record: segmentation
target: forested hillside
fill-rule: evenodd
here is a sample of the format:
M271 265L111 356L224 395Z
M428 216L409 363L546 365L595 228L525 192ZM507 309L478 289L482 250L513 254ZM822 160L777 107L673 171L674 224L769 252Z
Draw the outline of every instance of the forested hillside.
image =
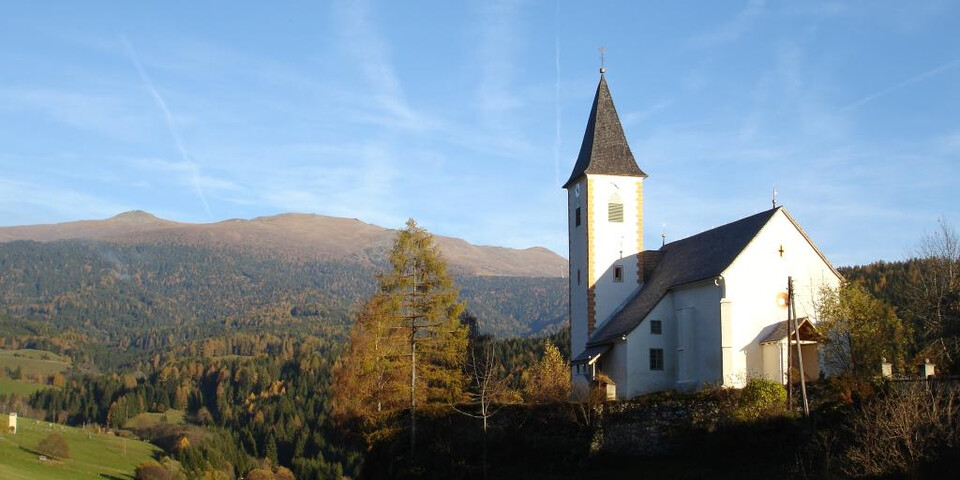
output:
M358 300L371 294L378 267L342 261L288 260L242 253L226 248L161 244L125 245L91 241L68 240L44 243L23 241L0 244L0 312L34 322L35 328L53 327L54 337L65 344L91 343L108 349L84 349L84 355L97 358L76 358L76 362L92 361L106 367L130 360L138 354L164 351L189 339L215 337L234 330L312 334L349 324ZM526 336L557 331L566 321L566 280L558 278L491 277L460 276L461 296L479 319L480 331L500 336Z
M897 316L903 320L912 333L910 348L915 354L914 362L926 358L933 359L941 372L953 374L960 373L960 249L951 230L945 230L942 234L931 238L945 245L953 245L949 251L929 252L926 256L895 262L877 262L867 265L841 268L840 272L850 281L862 285L877 297L893 307Z

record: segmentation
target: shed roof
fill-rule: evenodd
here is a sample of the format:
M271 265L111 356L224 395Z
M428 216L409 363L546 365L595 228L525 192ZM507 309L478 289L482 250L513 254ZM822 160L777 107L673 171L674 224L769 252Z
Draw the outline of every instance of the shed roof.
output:
M768 327L769 331L758 343L762 344L769 343L774 343L782 341L786 339L788 334L788 320L783 320ZM798 319L801 341L808 340L816 340L819 335L816 329L806 316Z
M579 364L592 364L603 354L610 349L610 345L608 344L589 347L582 352L570 362L574 365Z

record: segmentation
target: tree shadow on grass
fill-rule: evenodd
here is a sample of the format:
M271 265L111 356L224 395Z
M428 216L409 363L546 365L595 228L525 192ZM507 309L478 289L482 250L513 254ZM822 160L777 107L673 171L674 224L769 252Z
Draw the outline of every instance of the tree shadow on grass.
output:
M43 458L43 461L52 464L62 464L65 459L64 458L54 457L40 451L21 445L17 447L21 450L33 455L37 456L38 459Z

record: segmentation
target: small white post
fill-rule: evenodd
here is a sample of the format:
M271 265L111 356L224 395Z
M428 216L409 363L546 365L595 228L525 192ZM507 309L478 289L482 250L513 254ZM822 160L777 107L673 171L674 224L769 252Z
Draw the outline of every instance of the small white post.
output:
M881 374L883 378L892 378L892 363L888 362L885 357L881 357Z

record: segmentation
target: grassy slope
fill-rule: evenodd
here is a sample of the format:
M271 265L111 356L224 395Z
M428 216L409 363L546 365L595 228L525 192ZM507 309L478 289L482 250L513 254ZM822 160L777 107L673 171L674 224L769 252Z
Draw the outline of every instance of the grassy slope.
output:
M32 376L36 374L47 376L68 370L71 366L69 360L53 353L39 350L26 349L16 350L4 350L0 349L0 369L7 368L14 370L20 367L24 376Z
M176 410L170 409L163 413L157 413L147 412L141 413L128 420L122 427L126 429L144 429L161 423L180 424L184 424L184 412L180 410Z
M21 369L23 376L23 380L15 380L7 378L0 379L0 393L7 394L15 394L27 396L40 389L49 387L48 386L32 382L33 377L38 374L45 378L55 373L61 373L67 371L71 365L69 359L47 351L29 349L11 350L0 349L0 371Z
M14 394L26 397L41 389L49 387L50 386L3 378L5 379L0 379L0 394Z
M18 418L18 433L14 435L5 432L0 435L0 478L9 480L30 479L66 479L114 478L123 479L132 478L136 466L152 457L157 448L145 442L85 431L81 429L54 424L48 427L48 423L25 418ZM60 433L70 446L71 458L62 461L56 460L40 461L37 453L32 451L44 436L53 431ZM0 424L5 428L8 423L8 415L0 415Z

